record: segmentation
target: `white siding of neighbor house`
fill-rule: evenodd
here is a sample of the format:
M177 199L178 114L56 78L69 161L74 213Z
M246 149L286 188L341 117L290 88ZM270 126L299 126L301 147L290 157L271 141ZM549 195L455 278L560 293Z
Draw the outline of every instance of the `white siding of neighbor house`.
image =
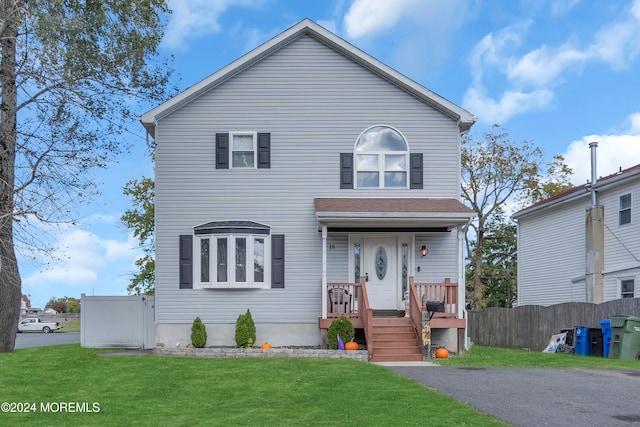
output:
M585 301L586 297L584 280L575 280L585 275L585 225L586 209L591 206L590 194L584 193L579 199L519 218L518 281L518 294L519 304L549 305L569 301ZM635 179L602 188L597 194L597 203L604 207L604 301L620 298L619 279L634 278L636 288L636 297L640 297L640 194L640 179ZM619 196L632 192L632 215L631 224L620 226L618 219Z
M575 282L585 274L585 221L586 209L591 202L587 194L583 198L555 208L551 216L551 210L544 210L518 220L518 305L549 305L572 301L585 301L586 297L584 282Z
M283 323L316 324L320 314L322 263L321 241L314 204L315 197L457 197L459 193L458 130L455 121L310 37L305 35L160 120L156 126L156 312L158 324L190 324L197 315L206 323L235 323L238 315L250 308L256 323ZM192 233L193 227L209 221L248 220L271 225L271 233L286 235L286 276L284 289L180 290L178 284L178 235ZM424 190L341 190L339 180L339 153L352 153L356 138L365 129L378 123L396 127L408 140L410 152L424 152ZM215 170L215 133L230 131L271 132L271 168L250 170ZM348 240L346 235L331 235L335 249L328 251L329 281L348 280ZM449 260L433 267L425 263L424 276L455 278L456 232L443 237L427 236L442 245L440 256L452 255Z
M604 299L608 300L620 298L619 280L633 278L635 282L635 296L640 298L640 180L636 178L635 182L629 182L606 190L599 195L599 203L605 206L605 228L604 233L606 253L605 258L604 291ZM619 196L631 193L631 224L619 225Z

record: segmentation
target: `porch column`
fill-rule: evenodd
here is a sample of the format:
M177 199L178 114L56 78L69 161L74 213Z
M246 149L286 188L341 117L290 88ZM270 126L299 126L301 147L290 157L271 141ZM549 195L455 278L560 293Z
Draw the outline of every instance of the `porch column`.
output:
M466 305L466 285L465 262L464 256L465 244L465 235L463 226L457 226L458 254L458 300L457 315L459 319L465 318L464 314Z
M322 224L322 289L321 293L322 309L321 314L323 319L327 319L327 299L328 295L327 282L327 226Z

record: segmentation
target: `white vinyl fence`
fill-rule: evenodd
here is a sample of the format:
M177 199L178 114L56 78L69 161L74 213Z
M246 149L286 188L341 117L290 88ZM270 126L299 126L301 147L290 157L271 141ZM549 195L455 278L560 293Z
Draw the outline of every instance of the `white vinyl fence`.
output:
M88 296L81 294L81 325L80 342L82 347L97 348L111 347L130 348L139 348L146 349L155 347L156 340L154 310L154 297L145 295L139 296Z

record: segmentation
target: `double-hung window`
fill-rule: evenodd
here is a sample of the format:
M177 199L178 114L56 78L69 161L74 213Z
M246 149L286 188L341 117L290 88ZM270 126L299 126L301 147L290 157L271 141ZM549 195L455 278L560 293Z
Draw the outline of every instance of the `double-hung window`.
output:
M270 231L268 227L260 224L247 222L234 222L232 223L211 223L196 227L195 232L195 277L199 286L204 288L209 287L269 287L270 267Z
M367 128L358 138L355 145L355 158L356 188L408 188L408 176L409 154L408 145L402 134L394 128L382 125Z
M255 168L255 164L257 141L257 136L255 132L230 132L230 142L231 148L230 152L231 158L231 164L232 168Z
M620 196L619 201L619 225L631 224L631 193Z
M621 289L620 296L622 298L634 298L635 294L634 278L629 278L631 279L621 279L620 282L620 291Z

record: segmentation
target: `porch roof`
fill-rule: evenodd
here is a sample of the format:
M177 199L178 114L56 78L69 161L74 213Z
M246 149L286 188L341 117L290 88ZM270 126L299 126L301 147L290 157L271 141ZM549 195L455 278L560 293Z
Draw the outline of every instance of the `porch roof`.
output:
M446 198L315 198L316 212L319 224L338 228L385 228L390 227L407 229L414 228L450 229L465 224L476 216L475 212L456 199Z

